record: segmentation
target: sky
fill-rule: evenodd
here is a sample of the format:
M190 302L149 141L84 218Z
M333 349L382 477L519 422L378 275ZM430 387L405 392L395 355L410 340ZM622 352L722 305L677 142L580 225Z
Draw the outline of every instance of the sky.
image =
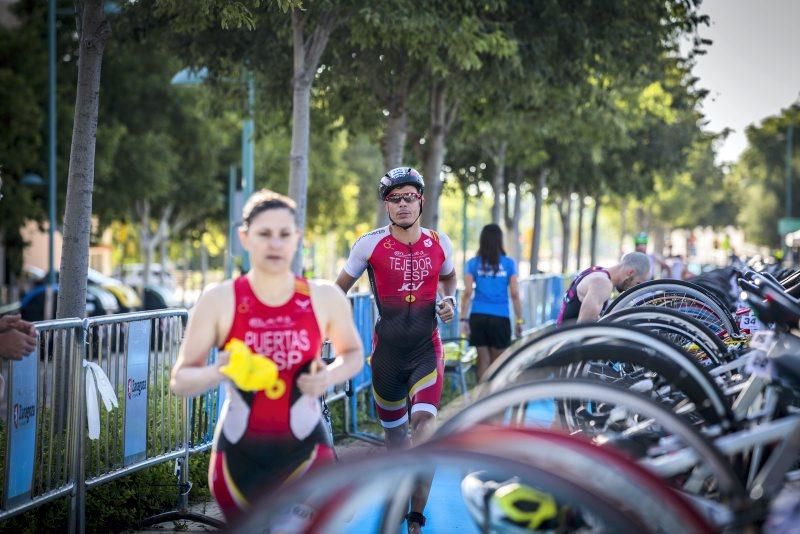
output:
M714 43L707 47L708 53L697 58L693 73L700 79L698 86L710 90L701 109L709 122L705 129L720 131L726 127L735 130L719 148L718 159L722 162L735 161L747 145L745 127L777 113L800 98L800 0L703 0L700 11L711 16L710 26L701 26L700 37L712 39Z

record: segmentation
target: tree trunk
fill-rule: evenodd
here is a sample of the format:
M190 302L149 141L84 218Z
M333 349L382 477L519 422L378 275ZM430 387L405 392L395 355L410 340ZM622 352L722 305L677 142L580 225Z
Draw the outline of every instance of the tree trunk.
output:
M562 274L566 274L568 272L570 244L571 240L570 227L570 220L572 208L572 199L571 195L567 195L566 201L563 197L558 202L558 210L561 221L562 229L562 245L561 266Z
M515 194L512 217L511 218L511 234L512 238L513 257L518 266L520 262L522 253L519 226L521 215L521 204L522 194L521 189L522 175L522 171L517 171L515 178Z
M494 197L491 213L492 222L499 225L501 221L501 214L503 211L503 192L505 188L505 164L507 148L507 143L505 140L500 143L492 157L494 166L494 171L491 184Z
M422 219L423 226L434 230L438 229L439 211L438 207L442 184L440 177L445 155L445 144L447 124L447 109L446 86L445 82L441 80L433 83L430 93L430 99L429 128L430 136L424 164L424 178L426 182L425 203L423 208Z
M590 252L590 265L594 266L597 264L598 234L598 224L599 212L601 208L601 199L599 196L594 198L595 202L592 214L591 225Z
M582 257L583 235L584 202L584 198L582 194L578 196L578 212L577 229L576 258L576 271L580 272L582 265Z
M160 285L165 286L165 277L167 273L168 257L168 251L169 237L167 234L161 241L159 245L159 249L160 262L161 266L160 275L159 279Z
M388 171L404 164L404 150L408 132L408 110L407 105L408 89L406 80L406 85L398 90L393 96L391 105L387 107L390 114L385 124L383 137L381 141L381 147L384 169ZM376 227L382 227L389 223L388 215L382 201L377 198L376 213Z
M0 304L4 305L11 302L10 296L6 291L7 286L6 273L6 255L5 251L6 249L3 241L5 233L4 229L0 224Z
M542 221L542 213L543 191L546 179L546 170L542 170L539 174L537 185L533 187L534 206L533 215L533 224L530 257L530 273L535 274L539 272L539 261L541 245Z
M89 242L91 229L92 199L97 124L102 58L105 44L111 33L110 27L104 15L102 0L86 0L82 5L76 102L75 106L63 232L62 252L60 270L60 289L58 297L57 318L84 317L85 313Z
M627 220L628 202L626 198L622 198L620 204L620 229L619 254L620 258L624 252L624 247L625 237L627 233Z
M188 281L190 269L190 260L191 248L188 239L184 239L182 249L182 262L183 272L181 288L182 294L181 302L183 307L186 307L187 303L186 299L186 295L188 287Z
M510 193L510 188L511 184L506 184L504 219L505 226L507 230L506 234L507 250L510 255L518 265L521 258L521 253L519 229L519 223L521 208L521 184L523 175L521 169L516 169L514 173L514 179L513 183L515 191L513 205L509 205Z
M296 203L297 220L300 231L300 238L292 267L296 274L302 274L303 233L305 228L307 204L309 143L310 127L310 94L314 78L321 56L327 45L330 35L337 23L338 17L333 10L322 13L310 37L305 39L310 7L303 11L295 7L292 11L293 52L293 100L292 133L290 160L289 195Z
M208 262L208 252L204 241L201 236L200 245L200 253L201 283L201 291L203 291L206 286L207 282Z

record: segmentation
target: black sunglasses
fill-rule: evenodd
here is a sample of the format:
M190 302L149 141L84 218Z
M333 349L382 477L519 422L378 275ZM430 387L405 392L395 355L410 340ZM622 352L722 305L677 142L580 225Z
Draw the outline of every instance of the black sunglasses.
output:
M410 193L396 194L391 194L386 196L384 200L388 202L396 204L402 201L406 203L411 203L418 200L422 199L422 194L417 193L408 192Z

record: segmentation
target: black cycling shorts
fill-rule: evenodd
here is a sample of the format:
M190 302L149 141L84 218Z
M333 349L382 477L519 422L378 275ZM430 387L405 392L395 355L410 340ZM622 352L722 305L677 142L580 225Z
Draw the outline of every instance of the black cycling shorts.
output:
M489 347L501 349L507 348L511 343L511 327L510 318L478 313L472 313L469 318L470 333L469 340L470 344L477 347Z

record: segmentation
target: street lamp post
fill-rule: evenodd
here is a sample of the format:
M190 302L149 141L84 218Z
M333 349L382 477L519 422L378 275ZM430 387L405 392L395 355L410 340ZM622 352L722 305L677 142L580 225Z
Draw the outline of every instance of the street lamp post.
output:
M54 253L54 237L56 213L56 52L56 30L55 26L56 14L56 0L49 0L48 9L48 187L48 273L47 286L52 287L55 282Z
M242 126L242 163L243 185L243 198L245 202L254 191L254 103L255 97L254 78L252 72L247 71L246 75L247 95L247 103L246 114ZM243 272L249 271L250 267L249 256L247 252L242 251L242 266Z

